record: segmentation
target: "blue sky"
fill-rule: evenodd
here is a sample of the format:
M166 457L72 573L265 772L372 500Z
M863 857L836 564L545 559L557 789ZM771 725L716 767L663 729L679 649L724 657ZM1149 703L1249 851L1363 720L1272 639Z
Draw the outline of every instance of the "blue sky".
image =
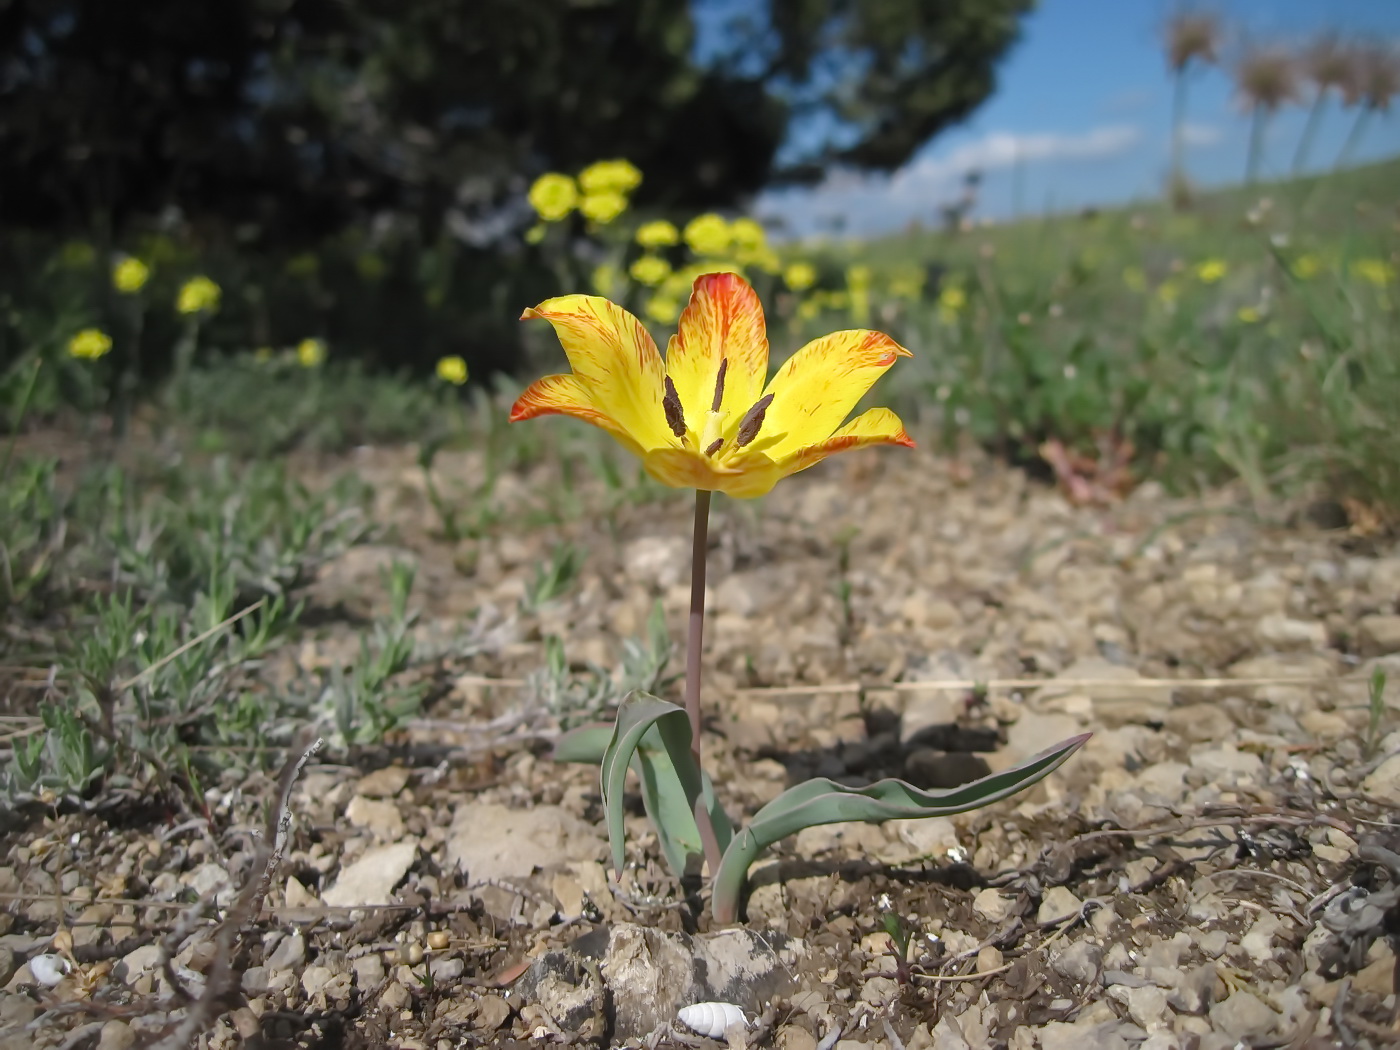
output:
M891 178L836 173L817 189L767 193L756 202L759 214L782 219L796 235L828 228L833 217L844 217L847 232L865 234L896 229L915 219L936 223L940 205L957 197L962 172L975 166L985 172L977 215L994 218L1031 213L1110 204L1160 195L1168 168L1171 89L1161 45L1160 28L1174 7L1163 0L1044 0L1026 22L1022 40L1002 62L997 92L964 124L939 136ZM1227 24L1226 64L1243 38L1260 43L1300 43L1326 29L1373 40L1400 41L1400 0L1219 0L1211 7ZM1227 71L1208 67L1192 73L1187 97L1187 173L1196 184L1206 186L1240 181L1245 167L1248 125ZM1286 106L1273 121L1266 142L1261 177L1287 175L1306 115L1304 107ZM1331 100L1311 154L1310 170L1328 169L1335 159L1355 114ZM1356 155L1357 162L1400 154L1400 107L1371 119Z

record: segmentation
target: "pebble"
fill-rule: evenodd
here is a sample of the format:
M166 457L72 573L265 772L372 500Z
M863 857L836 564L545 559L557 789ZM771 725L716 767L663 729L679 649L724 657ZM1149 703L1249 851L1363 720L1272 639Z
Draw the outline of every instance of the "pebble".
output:
M1082 907L1082 902L1064 886L1056 886L1049 889L1044 895L1037 913L1037 921L1042 924L1053 923L1078 914Z
M407 784L410 777L410 770L397 766L388 766L372 772L361 778L355 785L356 795L374 799L390 799L399 794Z
M356 795L350 802L345 811L346 818L354 825L371 831L378 841L395 841L403 836L405 829L404 822L397 805L391 801L370 798L362 795Z
M1226 1035L1238 1039L1260 1039L1274 1033L1279 1017L1274 1011L1250 991L1239 988L1226 999L1212 1006L1209 1011L1210 1022Z
M1005 920L1011 913L1014 899L1003 895L993 888L988 887L978 892L972 900L972 908L979 915L993 923L999 923Z
M1050 966L1055 972L1068 979L1086 985L1097 980L1102 970L1103 952L1100 946L1084 940L1079 940L1072 943L1050 958Z
M306 959L306 944L301 932L294 932L281 939L264 960L264 965L270 970L298 970Z
M96 1050L127 1050L136 1042L137 1034L126 1022L119 1020L110 1020L102 1026L97 1044Z
M408 1006L412 998L410 993L399 981L390 981L380 994L379 1001L384 1008L391 1010L400 1010Z
M1400 806L1400 753L1386 759L1362 781L1361 787L1364 792L1393 805Z
M369 849L350 865L342 869L336 880L322 895L324 902L332 906L378 905L391 903L393 889L405 876L417 857L418 845L416 838Z

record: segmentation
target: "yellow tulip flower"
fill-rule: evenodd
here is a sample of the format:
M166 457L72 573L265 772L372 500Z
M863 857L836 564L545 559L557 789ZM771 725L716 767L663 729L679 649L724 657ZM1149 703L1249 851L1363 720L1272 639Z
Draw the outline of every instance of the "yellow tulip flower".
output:
M781 479L841 451L875 444L914 445L896 414L886 408L871 409L842 426L842 422L879 376L908 351L884 333L866 330L842 331L816 340L797 351L765 386L769 352L764 315L756 293L743 278L730 272L699 276L664 359L638 318L606 299L578 294L551 299L523 312L522 319L540 318L552 323L570 363L572 373L548 376L528 386L510 411L511 422L546 414L566 414L599 426L641 459L648 473L663 484L752 498L765 494Z

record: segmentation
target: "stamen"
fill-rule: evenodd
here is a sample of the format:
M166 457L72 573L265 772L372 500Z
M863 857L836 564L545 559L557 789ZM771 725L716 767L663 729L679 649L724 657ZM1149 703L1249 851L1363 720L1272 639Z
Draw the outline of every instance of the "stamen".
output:
M717 373L716 386L712 406L712 412L720 412L723 394L725 377L727 369L727 357L721 359L721 363Z
M714 441L705 451L706 456L712 456L721 449L724 443L723 437Z
M756 438L764 421L767 407L771 404L774 395L769 393L755 403L742 419L737 432L736 441L736 447L741 448L749 444Z
M676 389L670 377L666 375L665 380L666 392L662 403L666 421L673 434L679 438L684 438L687 429L684 420L682 406Z

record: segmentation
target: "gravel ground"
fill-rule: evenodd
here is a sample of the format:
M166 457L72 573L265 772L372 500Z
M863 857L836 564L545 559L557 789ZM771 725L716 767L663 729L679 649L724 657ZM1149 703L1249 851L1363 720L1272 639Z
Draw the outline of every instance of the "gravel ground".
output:
M689 501L629 505L588 487L576 521L449 547L433 539L412 450L367 450L350 464L375 485L390 538L330 564L308 594L322 626L284 659L309 667L337 663L356 645L355 618L385 607L377 567L395 559L417 563L426 645L470 628L474 651L426 669L440 686L422 717L377 749L313 755L289 785L286 847L271 870L266 825L280 794L276 773L220 783L193 818L129 796L83 812L25 809L0 824L0 1048L179 1045L196 1030L201 1045L453 1047L475 1045L774 1045L784 1048L1207 1048L1395 1045L1400 881L1400 552L1393 538L1319 527L1329 508L1250 507L1236 491L1177 501L1148 484L1111 508L1072 507L1057 491L995 462L892 452L855 454L785 483L761 505L719 500L712 518L706 671L707 761L730 814L747 815L793 782L818 774L860 783L893 774L927 787L959 784L1091 729L1093 741L1052 777L1020 797L960 817L811 829L783 842L753 870L746 931L719 931L668 874L638 805L631 807L627 871L610 880L595 772L548 759L556 724L538 699L544 637L559 636L576 667L616 665L622 639L641 635L658 600L678 638L688 598ZM539 559L564 540L586 552L575 587L532 613L518 612ZM742 1007L748 1026L711 1041L663 1022L707 992ZM1375 729L1366 686L1377 666L1392 682ZM34 970L65 950L77 966L52 988ZM520 508L553 477L504 478ZM890 950L887 915L912 932L906 960ZM472 478L479 461L442 455L444 477Z

